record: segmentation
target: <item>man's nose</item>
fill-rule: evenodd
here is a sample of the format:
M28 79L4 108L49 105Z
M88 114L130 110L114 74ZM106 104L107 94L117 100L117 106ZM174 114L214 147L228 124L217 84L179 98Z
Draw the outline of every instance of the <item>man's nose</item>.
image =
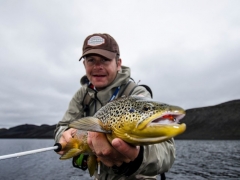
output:
M94 67L101 67L101 69L103 65L101 61L95 61L94 63Z

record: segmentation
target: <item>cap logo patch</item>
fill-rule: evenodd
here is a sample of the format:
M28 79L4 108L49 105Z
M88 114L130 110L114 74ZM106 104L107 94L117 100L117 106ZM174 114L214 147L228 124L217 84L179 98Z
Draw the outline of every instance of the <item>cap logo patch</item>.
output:
M87 42L88 45L93 46L97 46L105 43L105 39L100 36L94 36L90 38Z

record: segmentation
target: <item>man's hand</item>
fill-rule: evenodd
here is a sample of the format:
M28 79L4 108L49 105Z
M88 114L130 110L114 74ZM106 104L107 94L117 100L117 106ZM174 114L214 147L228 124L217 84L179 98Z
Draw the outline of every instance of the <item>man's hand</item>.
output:
M106 135L102 133L92 132L88 132L88 145L100 160L100 161L106 165L106 166L111 167L115 165L117 166L121 166L123 162L130 163L128 162L132 161L138 156L140 148L137 146L132 146L128 144L122 140L118 138L115 138L112 142L112 144L110 144L106 137Z
M64 148L71 138L75 135L77 130L72 128L68 129L67 131L63 132L61 137L60 138L58 144L59 142L62 146L62 149L64 149ZM58 152L58 154L63 155L65 152L62 150Z

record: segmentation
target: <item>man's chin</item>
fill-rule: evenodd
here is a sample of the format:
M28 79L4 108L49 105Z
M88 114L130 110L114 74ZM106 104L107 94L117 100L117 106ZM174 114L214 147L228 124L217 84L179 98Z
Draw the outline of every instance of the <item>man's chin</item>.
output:
M105 88L105 87L109 85L106 83L98 83L100 82L93 84L97 90L101 90Z

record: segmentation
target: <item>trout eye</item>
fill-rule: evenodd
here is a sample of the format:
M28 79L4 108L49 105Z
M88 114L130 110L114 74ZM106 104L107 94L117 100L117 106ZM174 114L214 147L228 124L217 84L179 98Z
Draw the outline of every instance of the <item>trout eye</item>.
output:
M149 109L149 107L145 107L147 106L143 107L143 109L144 111L148 111Z
M142 110L144 111L148 111L154 109L154 105L150 103L147 103L147 104L143 106Z

